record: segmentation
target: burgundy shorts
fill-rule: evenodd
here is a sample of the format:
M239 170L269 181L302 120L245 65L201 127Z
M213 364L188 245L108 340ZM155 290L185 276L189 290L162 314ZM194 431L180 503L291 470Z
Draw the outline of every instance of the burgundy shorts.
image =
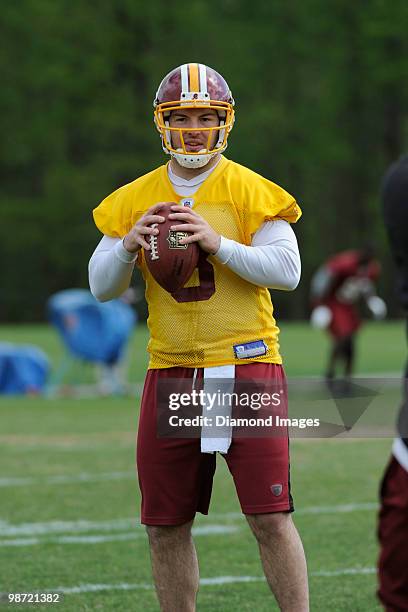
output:
M393 456L384 475L381 490L381 506L378 533L381 548L378 565L379 575L379 583L378 596L387 612L408 612L408 473Z
M350 304L344 304L334 299L329 300L326 305L331 309L332 319L329 327L329 331L332 336L337 339L343 338L352 335L358 330L361 325L361 320L354 305Z
M194 368L175 367L148 371L143 392L137 442L137 463L139 482L142 496L141 523L149 525L178 525L192 520L197 512L208 514L216 463L216 454L200 453L200 438L169 438L157 437L156 383L163 378L194 378ZM289 459L289 442L286 434L273 437L236 437L233 433L232 441L227 454L223 456L232 475L243 513L251 514L294 511L290 488ZM287 413L286 382L282 365L263 363L248 363L235 366L235 379L274 379L285 391L284 405Z

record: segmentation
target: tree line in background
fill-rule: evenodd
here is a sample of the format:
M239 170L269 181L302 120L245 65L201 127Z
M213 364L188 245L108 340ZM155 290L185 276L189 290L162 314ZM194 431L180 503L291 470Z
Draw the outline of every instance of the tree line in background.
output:
M92 222L91 211L108 193L165 161L152 120L152 100L161 78L176 65L196 60L214 67L227 78L236 101L236 120L227 155L285 187L300 203L305 214L295 228L302 252L303 280L294 295L275 291L273 297L280 318L302 318L307 314L310 277L323 260L338 250L356 247L367 241L375 243L384 270L379 289L389 303L393 303L393 270L381 217L379 186L385 168L407 148L408 3L404 0L331 0L293 0L289 2L256 0L192 0L187 4L181 1L90 0L84 3L65 0L7 0L2 5L0 20L2 34L0 115L2 144L0 249L2 264L0 315L1 321L31 321L44 319L47 296L68 287L87 287L87 262L100 237Z

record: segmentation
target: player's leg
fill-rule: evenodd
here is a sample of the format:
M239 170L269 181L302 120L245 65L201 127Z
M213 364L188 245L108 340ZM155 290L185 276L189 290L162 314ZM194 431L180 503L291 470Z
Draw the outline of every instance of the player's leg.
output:
M234 440L227 456L227 462L233 475L242 510L257 540L264 571L269 585L282 610L286 612L306 612L308 608L308 586L306 562L301 540L293 523L290 513L293 508L290 492L288 457L288 441L281 438L260 438L244 439Z
M378 596L387 611L408 610L408 478L408 473L393 456L385 473L381 488L381 507L379 517L378 534L380 545L380 554L378 564L378 575L379 581Z
M139 481L142 497L141 522L147 526L149 540L154 581L162 610L169 612L190 611L195 609L195 603L198 587L198 567L197 558L191 535L191 525L197 511L207 514L211 495L212 483L215 467L215 455L200 453L200 439L181 439L161 437L157 423L163 424L163 417L168 416L168 406L162 416L156 402L161 380L173 378L171 391L166 385L166 393L173 391L173 385L182 384L184 377L192 380L193 372L186 368L172 368L168 370L150 370L147 375L143 394L138 433L137 452L137 462Z
M199 572L197 556L191 533L191 528L193 521L181 525L163 526L146 526L149 539L153 576L161 610L167 612L194 612L199 584Z
M350 375L352 371L354 354L353 349L352 339L351 335L346 337L334 338L333 341L330 353L328 365L326 373L326 378L328 381L335 379L336 367L339 362L344 368L344 372L346 376Z
M331 312L331 321L328 330L330 335L331 343L325 377L329 382L335 378L336 372L336 367L338 362L341 358L341 348L340 343L342 335L342 330L344 319L344 310L341 304L335 300L332 300L329 305Z
M354 367L355 347L355 334L351 334L343 339L343 350L345 366L345 376L349 379L352 375Z
M230 448L225 458L232 474L242 509L258 542L260 552L266 578L282 610L293 612L305 612L308 608L308 591L306 561L301 541L290 515L293 507L290 489L289 464L289 443L286 429L280 432L274 431L264 432L270 437L258 437L256 432L252 432L253 437L234 437ZM281 365L254 363L236 367L236 378L250 381L248 388L262 392L272 389L283 390L279 407L279 414L283 417L287 417L287 398L285 377ZM265 382L265 388L254 388L254 381L259 385ZM261 408L256 416L266 416Z
M328 363L327 365L325 377L328 381L333 380L335 376L336 366L338 355L338 340L333 337L329 353Z
M353 305L349 304L345 304L335 301L331 303L332 319L329 330L332 338L332 344L327 371L326 377L328 381L332 380L335 375L336 365L340 364L344 367L345 375L348 376L352 373L354 355L353 336L361 323L357 312Z
M301 540L294 524L290 513L274 513L251 515L246 515L247 520L257 540L265 576L272 591L275 596L281 610L285 612L307 612L309 608L307 570L305 556Z

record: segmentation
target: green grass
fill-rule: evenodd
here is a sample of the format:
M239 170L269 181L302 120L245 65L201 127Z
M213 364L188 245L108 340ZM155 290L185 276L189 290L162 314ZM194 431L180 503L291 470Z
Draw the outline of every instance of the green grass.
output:
M356 374L369 373L400 372L406 357L405 321L373 322L365 324L357 338ZM315 331L307 324L301 322L280 324L280 343L286 371L289 376L317 375L324 370L329 341L328 337L324 332ZM14 326L0 326L0 341L37 344L52 358L53 365L57 365L64 355L63 346L56 333L51 327L43 325L18 325ZM146 349L148 334L145 325L139 325L132 337L130 344L130 376L132 380L143 380L148 360Z
M356 348L356 375L361 375L367 373L377 373L400 372L406 359L405 321L366 323L357 337ZM281 324L280 344L287 376L296 376L315 375L324 372L329 344L329 338L325 333L312 330L309 325L302 323Z
M1 398L0 403L0 478L32 478L25 486L0 486L0 592L22 592L87 584L151 584L149 554L143 527L97 528L79 532L69 526L59 533L50 533L50 521L117 521L139 515L139 496L134 467L135 436L137 427L138 400L132 398L48 399L34 398ZM297 511L294 516L307 553L313 611L380 611L375 599L376 578L374 574L316 576L316 572L375 567L377 552L375 532L376 512L371 506L348 512L329 512L332 506L376 503L379 479L389 455L391 439L291 441L292 485ZM202 578L233 576L262 576L256 545L243 519L228 513L240 513L231 478L222 458L218 458L218 465L209 517L197 517L196 525L228 525L238 528L234 533L196 536ZM363 373L400 372L405 356L403 323L368 324L359 338L358 372ZM264 582L201 586L197 610L205 612L266 611L277 609ZM320 374L324 367L326 339L303 324L282 325L281 342L288 374L292 376ZM64 602L56 608L64 611L109 610L152 612L159 609L152 589L112 590L65 595ZM61 346L53 331L44 326L0 327L1 340L34 343L44 348L56 365L62 357ZM132 338L130 368L131 381L141 381L146 367L146 330L140 327ZM137 538L96 543L62 543L55 540L61 536L130 534ZM70 477L83 473L93 475L111 473L122 474L117 480L72 482ZM3 547L4 541L38 537L39 544ZM21 530L8 536L1 531L2 521ZM33 534L33 523L43 525L45 533ZM318 513L307 512L308 507L330 507ZM67 476L66 482L53 483L52 478ZM35 606L39 610L50 610L49 606Z

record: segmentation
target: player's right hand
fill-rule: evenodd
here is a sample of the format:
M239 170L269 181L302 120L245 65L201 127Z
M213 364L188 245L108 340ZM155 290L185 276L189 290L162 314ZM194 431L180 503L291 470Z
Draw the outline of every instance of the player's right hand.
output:
M150 227L154 224L164 222L165 218L157 214L164 204L174 204L174 202L159 202L147 210L143 216L137 221L130 231L123 239L123 244L126 250L131 253L135 253L142 247L150 251L150 246L144 237L151 235L157 235L159 231L156 227Z
M373 316L377 320L381 320L385 318L387 314L387 307L385 302L379 296L375 295L371 295L367 300L367 305Z

